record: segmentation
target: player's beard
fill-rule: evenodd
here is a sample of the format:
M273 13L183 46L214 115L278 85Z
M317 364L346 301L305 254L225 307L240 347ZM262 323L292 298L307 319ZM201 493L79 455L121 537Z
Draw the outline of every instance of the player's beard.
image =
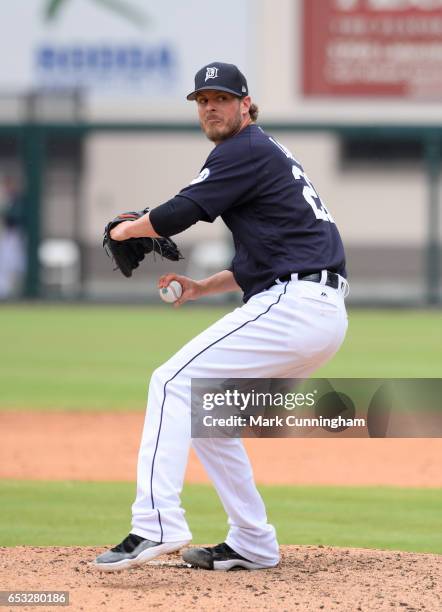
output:
M219 122L213 123L205 119L204 121L200 120L200 124L208 139L216 143L223 141L235 134L240 130L242 122L242 117L240 108L238 106L238 111L234 116L227 120L223 119Z

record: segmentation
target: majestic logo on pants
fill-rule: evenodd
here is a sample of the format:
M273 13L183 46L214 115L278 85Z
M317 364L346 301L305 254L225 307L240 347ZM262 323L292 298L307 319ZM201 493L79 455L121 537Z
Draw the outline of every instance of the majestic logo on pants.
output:
M206 68L206 72L205 83L208 79L212 79L217 78L219 69L215 67L208 67Z

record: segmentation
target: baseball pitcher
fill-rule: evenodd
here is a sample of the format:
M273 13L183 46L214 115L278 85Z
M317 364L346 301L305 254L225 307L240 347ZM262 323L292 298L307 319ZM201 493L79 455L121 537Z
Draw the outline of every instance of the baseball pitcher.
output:
M249 460L240 438L191 439L191 378L306 378L330 359L341 346L348 326L344 298L348 289L343 245L335 222L302 166L289 150L257 125L258 109L249 96L247 80L235 65L213 61L196 73L194 89L186 98L195 101L201 128L215 145L196 178L173 198L150 211L121 216L108 226L104 242L127 277L148 252L153 250L177 261L181 254L171 238L198 222L212 222L220 216L232 234L235 252L230 267L200 281L173 273L159 278L160 289L177 280L183 289L176 306L212 294L235 291L242 292L244 304L198 335L155 371L150 381L146 417L138 459L136 499L132 507L132 529L120 544L97 557L95 564L100 570L121 570L185 547L192 539L180 498L189 450L191 444L211 479L228 516L229 529L224 542L213 547L184 549L183 559L192 566L212 570L228 570L238 566L251 570L275 567L279 561L279 548L274 527L268 522L264 503L255 485Z

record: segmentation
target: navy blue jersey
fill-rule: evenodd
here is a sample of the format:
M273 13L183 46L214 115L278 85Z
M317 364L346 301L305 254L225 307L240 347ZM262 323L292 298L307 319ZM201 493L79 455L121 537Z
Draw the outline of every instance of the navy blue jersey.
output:
M236 281L243 290L245 302L255 294L271 286L280 276L295 272L313 272L326 269L346 276L344 248L336 224L315 190L300 164L286 148L256 125L250 125L237 134L218 144L211 152L198 177L178 194L190 199L200 206L211 222L220 216L232 232L235 250L231 268Z

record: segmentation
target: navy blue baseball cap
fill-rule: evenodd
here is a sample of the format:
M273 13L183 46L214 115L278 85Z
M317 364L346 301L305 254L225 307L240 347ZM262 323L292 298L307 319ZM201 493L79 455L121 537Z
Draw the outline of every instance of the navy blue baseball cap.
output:
M239 97L244 97L248 95L248 88L246 79L237 66L228 63L214 62L205 66L198 71L195 76L195 89L191 93L187 95L187 100L195 100L198 92L205 90L218 90L227 92Z

